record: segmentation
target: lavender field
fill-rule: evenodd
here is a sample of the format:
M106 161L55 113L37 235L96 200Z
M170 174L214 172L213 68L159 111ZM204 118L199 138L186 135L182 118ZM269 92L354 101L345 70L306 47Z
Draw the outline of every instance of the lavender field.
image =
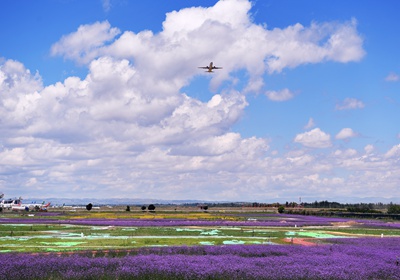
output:
M0 255L0 260L2 264L2 279L16 278L23 279L400 279L400 266L396 264L396 259L400 254L399 238L352 238L350 239L334 239L328 244L310 247L301 246L263 245L201 246L189 247L145 248L137 250L133 255L120 257L111 255L106 257L94 257L78 254L67 256L45 255L38 256L29 254L6 254Z
M400 222L387 220L359 220L331 217L324 217L262 213L191 213L186 220L182 214L156 213L151 219L144 213L133 215L94 212L90 214L76 213L57 213L33 216L5 215L0 216L0 259L2 266L0 279L18 278L25 279L400 279Z

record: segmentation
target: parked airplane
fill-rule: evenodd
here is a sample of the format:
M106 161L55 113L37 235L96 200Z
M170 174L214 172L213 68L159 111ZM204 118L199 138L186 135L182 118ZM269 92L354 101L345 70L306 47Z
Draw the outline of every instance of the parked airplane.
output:
M23 207L25 210L27 209L31 211L46 211L48 207L49 207L51 203L49 201L46 205L44 201L40 204L38 203L22 204L22 203L18 206L21 208L15 207L17 206L13 207L13 210L21 210Z
M17 204L13 204L11 207L12 211L27 211L27 212L29 211L29 207L22 204L22 202L18 200L15 200L14 203L20 202Z
M207 72L214 72L211 70L218 69L222 69L222 67L219 67L213 66L213 62L210 62L209 66L201 67L197 67L203 69L207 69L206 73Z
M0 206L1 210L0 211L4 210L23 211L46 211L48 206L50 206L50 202L46 204L44 202L40 204L35 203L27 204L23 204L22 202L22 198L20 197L21 198L8 199L4 199L0 201ZM0 199L3 198L4 194L0 194Z
M4 199L0 202L0 206L2 209L9 210L13 209L13 207L20 206L22 202L22 198L17 199L15 198L13 199Z

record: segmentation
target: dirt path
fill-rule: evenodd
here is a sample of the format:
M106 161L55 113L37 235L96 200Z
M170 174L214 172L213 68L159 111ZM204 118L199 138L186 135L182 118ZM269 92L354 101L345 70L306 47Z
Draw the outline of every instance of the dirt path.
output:
M316 246L317 244L313 242L307 241L308 240L312 240L310 239L316 240L312 238L284 238L286 239L282 239L286 242L299 245L308 246Z

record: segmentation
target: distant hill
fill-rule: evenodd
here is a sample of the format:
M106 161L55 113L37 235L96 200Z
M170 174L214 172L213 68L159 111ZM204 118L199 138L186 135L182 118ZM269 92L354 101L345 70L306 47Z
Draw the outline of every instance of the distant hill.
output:
M46 199L40 198L25 198L23 203L27 203L33 201L40 202L42 201L51 202L51 205L71 205L75 206L82 205L86 205L91 202L94 205L137 205L160 204L171 204L175 205L199 203L198 204L204 203L208 203L207 201L199 200L172 200L150 199L128 198L110 198L106 199L84 198L44 198Z
M24 203L35 202L39 203L43 201L49 202L53 205L86 205L91 202L94 205L137 205L160 204L171 204L175 205L192 204L204 204L227 203L250 203L254 202L269 203L274 203L278 202L284 205L286 201L291 202L298 202L300 201L287 198L271 199L267 201L249 201L245 202L233 201L225 201L189 200L169 200L145 198L106 198L102 199L92 198L24 198ZM400 204L400 198L398 197L389 198L375 197L360 198L352 197L326 198L322 198L302 197L302 202L306 202L311 203L315 201L326 201L337 202L345 204L347 203L351 204L356 203L377 203L390 204L388 203Z

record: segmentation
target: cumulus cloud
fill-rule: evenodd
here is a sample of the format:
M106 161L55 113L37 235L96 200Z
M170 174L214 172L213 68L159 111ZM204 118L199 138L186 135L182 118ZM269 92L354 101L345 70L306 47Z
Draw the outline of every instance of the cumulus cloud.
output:
M307 147L316 148L326 148L331 146L330 135L320 130L320 128L316 128L307 132L299 134L298 133L294 139L294 142L299 143Z
M357 31L357 22L353 20L341 23L336 22L318 23L314 22L308 28L297 23L284 29L276 28L270 31L265 26L253 24L250 16L251 2L242 0L220 1L210 8L197 7L187 8L167 14L160 33L154 34L150 31L143 31L136 34L127 30L117 37L120 32L118 28L112 28L108 22L98 22L94 24L80 26L77 31L63 37L52 46L51 53L81 63L88 63L95 58L105 55L131 60L145 73L153 73L155 68L159 79L173 79L181 86L186 83L194 75L198 74L196 67L187 61L204 64L204 58L214 57L216 63L223 65L225 71L220 71L214 75L211 83L217 86L224 80L232 80L231 73L241 69L247 70L249 74L248 90L259 90L262 85L260 78L265 73L281 72L286 67L292 68L302 64L315 63L329 60L340 62L359 61L365 53L362 47L363 40ZM218 44L218 48L213 47Z
M370 146L360 153L353 148L328 152L303 148L327 148L332 146L330 135L316 127L312 117L305 128L311 130L296 135L293 141L300 144L283 151L270 151L270 140L258 137L246 137L235 131L234 126L242 116L248 105L246 95L230 86L216 91L209 100L201 101L182 92L195 75L206 75L197 69L212 57L214 62L224 67L224 71L216 72L211 79L211 83L218 86L223 81L234 82L235 71L245 70L249 78L245 91L260 91L263 86L263 75L306 64L333 61L344 63L363 58L362 37L357 33L357 21L313 23L309 26L294 24L285 28L268 29L265 25L253 24L250 14L251 3L243 0L220 1L210 8L195 7L168 13L160 33L121 31L106 21L83 25L73 32L64 36L51 47L51 53L84 65L88 70L86 77L72 77L44 87L39 74L30 72L22 63L11 60L0 62L0 185L3 190L23 190L26 196L145 197L157 198L219 200L229 198L233 200L255 200L265 200L293 195L293 189L301 189L305 196L331 195L335 197L337 193L351 195L361 186L369 191L364 195L377 196L382 186L395 191L400 178L397 145L380 155L373 155ZM362 108L365 104L355 99L346 99L337 110ZM275 101L283 101L294 97L289 89L269 94ZM340 139L351 137L355 132L343 131Z
M348 149L346 150L336 150L334 153L335 157L340 158L351 158L357 155L357 151L354 149Z
M364 148L364 149L366 153L366 154L370 154L374 151L375 147L373 145L369 144L370 145L366 145Z
M400 144L397 145L392 147L385 155L385 157L392 158L394 157L399 158L400 156Z
M273 101L286 101L293 98L294 96L294 94L288 89L286 88L280 91L268 91L265 93L268 98Z
M359 135L350 128L344 128L337 134L336 134L335 138L338 139L343 140L351 138L356 137Z
M29 122L32 118L41 113L35 111L34 105L40 97L38 93L43 87L41 78L38 73L34 75L19 62L12 60L7 60L0 67L0 121L1 125L0 129L11 129L11 130L2 131L4 136L10 136L15 133L14 128L20 128L24 126L24 123Z
M315 123L313 118L310 118L308 122L304 127L304 129L310 129L314 127L315 127Z
M315 63L326 60L330 60L342 62L357 61L361 59L365 54L361 47L363 40L356 31L357 22L354 19L343 24L333 23L312 23L310 27L305 27L298 23L285 29L275 29L268 33L268 38L272 39L271 56L268 60L268 67L270 72L279 72L286 67L294 67L306 63Z
M27 70L24 65L20 62L13 60L5 60L0 66L0 84L1 94L3 101L5 96L10 97L23 93L34 92L42 88L42 83L40 75L37 73L33 75L28 68Z
M26 181L33 190L46 180L46 185L85 184L98 188L104 185L119 185L117 178L125 184L140 175L130 176L126 169L132 168L152 178L149 163L156 172L192 172L201 169L207 170L222 167L224 161L254 161L255 157L262 155L268 147L265 140L254 138L242 139L240 135L229 132L230 127L238 120L247 104L245 97L237 92L215 95L207 102L202 102L180 93L174 85L165 88L161 85L153 85L152 92L141 87L143 80L137 78L137 69L128 61L104 56L90 63L88 76L82 80L77 77L70 77L63 81L43 88L40 77L33 75L20 63L13 61L6 61L0 69L2 96L0 107L0 119L8 122L1 125L3 149L0 153L2 164L7 164L8 172L15 167L29 165ZM236 167L228 164L225 168L227 172L232 172ZM78 174L83 171L91 175L82 177ZM201 164L195 160L201 156ZM57 187L57 191L62 191L62 187ZM17 182L23 186L25 182ZM88 187L87 191L94 190ZM77 187L77 191L83 190Z
M365 104L360 100L358 100L354 98L347 98L345 99L340 104L339 102L336 106L336 110L348 110L357 109L361 109L365 107Z
M67 59L73 60L81 64L89 63L93 59L103 54L102 48L108 42L114 39L121 31L117 28L112 28L107 20L103 22L98 22L91 24L81 25L76 32L63 36L59 41L52 45L51 50L51 55L60 55Z

